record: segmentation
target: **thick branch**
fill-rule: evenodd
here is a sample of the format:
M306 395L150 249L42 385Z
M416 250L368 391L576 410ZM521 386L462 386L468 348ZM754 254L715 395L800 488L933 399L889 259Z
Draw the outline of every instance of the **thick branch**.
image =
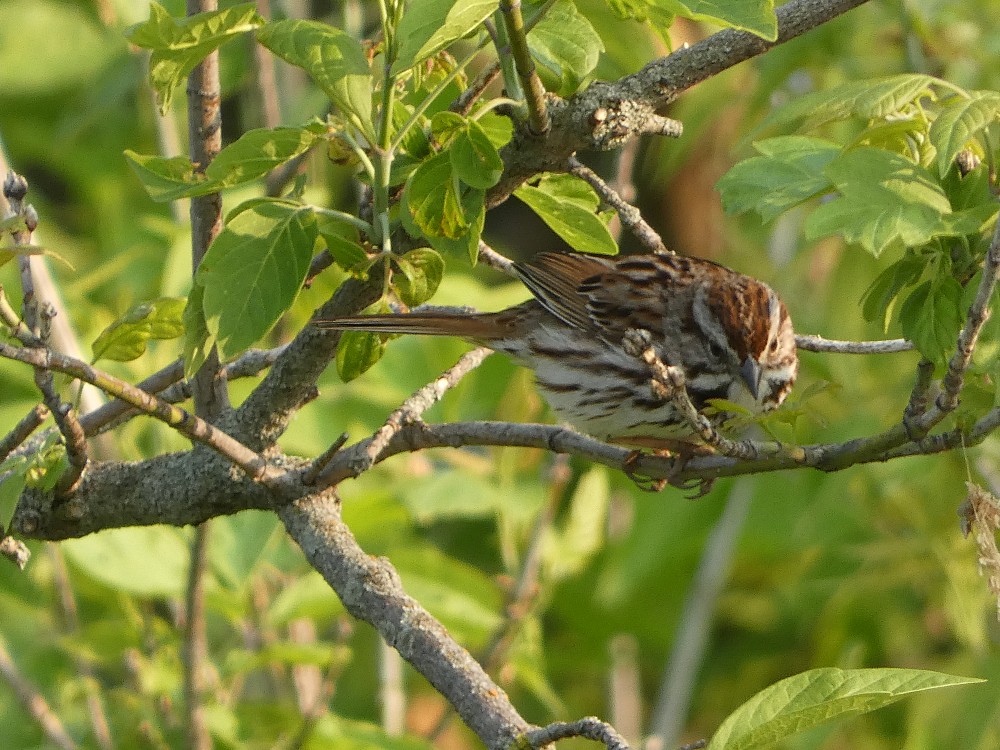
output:
M532 729L518 714L502 689L495 684L466 650L455 642L440 623L403 591L397 573L386 559L371 556L359 547L349 529L340 519L339 506L331 490L321 495L302 499L279 511L287 530L300 545L306 557L338 594L345 607L352 615L368 622L452 704L465 722L490 750L507 750L518 736Z

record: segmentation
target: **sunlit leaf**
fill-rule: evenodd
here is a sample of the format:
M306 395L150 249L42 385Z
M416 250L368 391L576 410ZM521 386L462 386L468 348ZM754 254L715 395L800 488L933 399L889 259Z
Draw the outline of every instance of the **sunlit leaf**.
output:
M863 714L888 705L914 693L938 688L983 682L975 678L958 677L930 671L909 669L853 669L824 668L811 670L780 681L759 692L730 715L714 734L706 750L751 750L771 747L775 742L839 717Z
M340 109L355 116L358 124L369 136L373 136L372 119L372 78L367 59L359 43L344 31L320 22L289 19L266 24L256 32L258 41L286 61L305 70Z
M443 48L474 30L497 9L499 0L411 0L396 32L399 40L399 50L397 58L393 65L393 71L397 73L407 69L427 59Z
M308 270L317 236L315 217L311 209L286 201L259 201L230 219L209 248L197 270L196 281L204 288L203 307L207 330L215 337L221 358L227 358L244 350L263 336L295 300Z
M132 26L125 32L132 44L152 50L149 66L151 82L160 104L161 114L169 111L173 92L203 59L230 39L259 27L264 21L257 13L255 3L247 3L216 11L205 12L175 20L159 3L152 1L150 5L150 17L146 22Z
M930 127L929 136L937 151L937 163L939 175L943 176L949 171L957 155L979 132L1000 118L1000 93L992 91L971 92L970 98L957 98L938 112Z
M604 48L603 42L587 18L578 12L574 3L569 0L559 0L550 7L543 18L531 31L528 36L529 46L533 57L538 63L551 71L560 81L559 94L566 95L575 93L583 79L593 71Z
M762 155L741 161L729 170L717 183L725 210L732 213L755 211L766 221L770 221L788 209L831 188L830 180L823 173L823 168L840 153L841 147L833 142L805 136L783 136L757 142L753 145Z
M129 361L137 358L145 353L148 341L152 339L171 339L184 334L184 325L182 317L186 302L185 298L174 298L166 297L135 305L98 335L92 347L94 363L102 358L117 361Z
M535 186L525 185L516 190L514 194L542 218L548 226L577 251L594 254L615 255L618 251L618 247L608 228L606 219L597 213L599 199L587 183L573 175L544 175Z

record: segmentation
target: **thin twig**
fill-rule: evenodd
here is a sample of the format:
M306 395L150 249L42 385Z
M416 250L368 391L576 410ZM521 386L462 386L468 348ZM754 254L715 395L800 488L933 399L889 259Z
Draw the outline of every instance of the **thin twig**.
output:
M375 464L392 439L398 434L403 426L417 421L423 413L439 400L469 372L477 367L493 351L482 346L468 352L461 357L458 362L433 381L419 389L391 414L383 426L373 435L357 467L358 473L365 471ZM321 472L315 481L319 487L330 486L330 474L329 467Z
M43 696L21 673L15 664L4 643L0 642L0 676L11 688L17 698L28 713L39 725L47 740L62 750L76 750L77 744L67 732L58 715L50 706Z
M795 336L797 348L808 351L847 354L876 354L893 353L914 350L914 345L906 339L898 339L867 341L851 341L828 339L815 335L800 335Z
M512 261L495 250L482 240L479 240L479 259L487 265L508 275L515 276L513 268L514 265Z
M573 722L556 722L540 728L524 733L518 740L518 744L523 741L533 748L540 748L556 741L573 737L580 737L603 743L610 750L629 750L629 746L613 726L592 716Z
M628 203L596 173L578 160L575 155L568 160L570 173L583 179L591 185L605 203L611 206L618 214L622 222L642 244L655 254L673 254L666 247L658 233L645 221L638 208Z
M685 600L679 623L674 636L670 656L664 669L658 698L650 719L651 734L656 735L661 748L673 747L685 723L699 671L704 661L713 616L729 570L732 556L745 522L753 495L753 480L743 478L733 484L722 513L711 532Z
M46 406L53 415L57 425L64 438L68 466L59 479L55 488L55 496L60 499L69 496L77 486L88 462L87 444L83 430L70 404L63 402L56 390L51 371L35 367L34 379ZM27 328L33 332L35 341L30 345L36 349L45 346L50 339L51 323L56 314L54 308L47 303L42 305L35 295L30 255L18 255L24 293L23 316ZM31 245L31 237L38 224L38 216L33 207L24 202L28 189L27 181L11 171L4 183L3 192L13 214L23 219L25 228L12 232L15 246L23 247ZM4 310L2 314L6 322L10 323L10 311ZM15 330L20 326L12 326Z
M106 713L91 657L86 652L78 651L73 654L74 664L84 684L93 733L98 746L103 750L111 750L114 746ZM52 563L54 585L58 595L65 634L72 638L80 636L80 626L77 603L61 548L57 545L49 543L47 549L49 558Z
M47 407L43 404L37 404L32 410L27 413L9 433L0 440L0 462L6 459L8 455L27 440L36 429L43 424L49 413Z
M966 315L966 322L959 334L955 353L950 360L946 374L942 382L942 390L936 401L937 408L946 414L958 407L959 394L963 387L965 374L971 362L978 338L990 314L990 303L1000 275L1000 221L998 221L986 256L979 285L976 296Z
M186 617L183 630L184 690L187 726L188 747L197 750L211 750L212 746L204 703L204 695L207 689L208 659L207 628L205 609L205 582L208 564L208 547L211 525L206 522L196 526L191 546L190 565L186 589L185 608Z
M486 89L500 74L500 63L495 61L480 73L476 79L456 100L450 107L451 111L467 116L476 102Z
M172 427L190 439L211 448L242 468L254 480L268 483L281 473L271 467L264 458L227 434L192 414L82 361L45 349L20 349L0 341L0 357L22 362L33 366L65 373L93 385Z

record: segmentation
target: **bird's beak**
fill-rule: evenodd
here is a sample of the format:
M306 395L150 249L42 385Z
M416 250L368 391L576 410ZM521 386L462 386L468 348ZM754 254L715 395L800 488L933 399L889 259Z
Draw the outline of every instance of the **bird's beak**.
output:
M755 400L759 400L761 382L763 373L759 364L756 360L748 356L744 361L740 369L741 374Z

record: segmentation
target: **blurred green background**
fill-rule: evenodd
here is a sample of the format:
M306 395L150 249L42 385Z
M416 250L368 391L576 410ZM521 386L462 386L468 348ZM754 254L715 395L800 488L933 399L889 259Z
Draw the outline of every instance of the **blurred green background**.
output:
M1000 628L972 543L962 537L956 513L969 478L997 468L1000 442L993 438L971 451L852 468L834 475L804 470L718 483L709 496L692 503L672 488L658 495L640 492L623 476L537 451L514 449L436 451L395 457L342 489L345 517L368 553L388 556L413 594L476 654L504 622L504 602L523 569L533 534L542 534L537 582L519 605L520 624L490 669L530 722L598 715L647 732L678 630L713 530L728 506L733 558L710 610L678 743L708 736L731 710L769 683L811 667L913 667L990 679L986 684L919 696L868 716L800 735L781 746L796 749L991 749L1000 745ZM147 3L126 1L0 0L0 138L10 167L27 176L42 221L36 239L73 265L48 262L84 353L101 330L137 301L186 293L190 275L187 230L170 209L150 201L122 158L124 148L152 154L186 150L183 101L161 122L144 79L146 57L123 41L122 28L147 17ZM685 122L684 138L639 144L633 157L640 206L671 248L710 257L766 280L784 297L799 331L852 340L896 336L862 320L859 297L891 257L877 259L836 241L804 242L795 212L766 228L754 217L724 217L712 186L731 164L750 153L747 135L764 114L797 94L864 77L904 71L930 72L965 87L1000 89L1000 20L993 1L928 1L873 3L686 93L669 113ZM0 643L83 747L96 747L86 698L102 700L116 747L182 747L180 644L189 529L153 528L109 532L55 546L32 543L33 559L24 574L0 564ZM370 726L380 724L379 649L371 629L353 622L269 514L247 512L214 523L208 605L212 680L210 723L218 747L268 748L295 735L304 707L300 681L310 674L330 703L305 747L419 746L439 721L443 702L417 674L404 670L408 736L392 739ZM457 341L401 338L373 370L345 386L331 369L320 383L321 396L298 415L281 443L290 452L315 456L346 430L354 440L371 433L405 397L449 366L466 347ZM916 354L864 357L804 353L798 391L825 380L837 386L808 401L796 435L801 442L832 442L872 433L897 422L912 385ZM528 374L493 356L427 415L428 421L548 419ZM578 2L606 42L599 77L614 78L665 52L660 39L636 23L617 20L599 0ZM225 140L264 124L250 38L222 49ZM454 258L435 302L498 309L527 295L495 272ZM513 201L489 216L485 238L503 253L522 258L556 242ZM136 419L115 433L108 455L133 459L187 447L171 430ZM6 681L0 680L0 745L12 748L50 748ZM38 402L30 370L0 361L0 435ZM309 162L311 201L354 211L351 174L315 153ZM290 15L311 16L370 32L374 3L282 3ZM284 67L279 69L283 121L295 124L323 110L322 96ZM306 290L266 345L285 341L340 281L333 269ZM143 359L108 368L134 381L177 358L177 342L154 342ZM436 741L444 747L475 747L476 740L453 720ZM8 520L19 487L0 485L0 520ZM684 22L674 29L675 46L711 30ZM19 303L16 268L0 268L0 285ZM256 193L226 194L227 208ZM599 154L588 161L609 169L613 160ZM236 401L253 386L234 382Z

